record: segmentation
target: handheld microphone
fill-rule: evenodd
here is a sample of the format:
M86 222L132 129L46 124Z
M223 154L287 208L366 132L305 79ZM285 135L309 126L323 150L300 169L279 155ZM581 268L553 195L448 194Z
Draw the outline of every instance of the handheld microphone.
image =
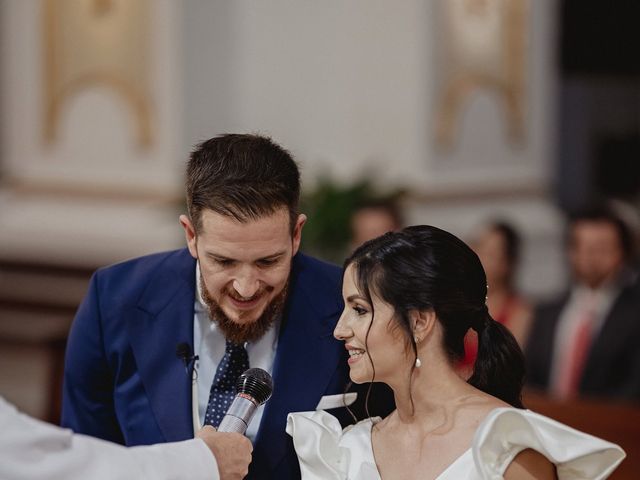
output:
M244 434L257 408L264 403L271 397L273 389L273 383L271 375L263 369L257 368L250 368L243 373L238 379L236 386L236 396L217 429L221 432L235 432Z
M184 364L186 373L189 374L189 368L195 361L199 359L198 355L192 355L191 350L191 346L185 342L180 342L176 347L176 356L182 360Z

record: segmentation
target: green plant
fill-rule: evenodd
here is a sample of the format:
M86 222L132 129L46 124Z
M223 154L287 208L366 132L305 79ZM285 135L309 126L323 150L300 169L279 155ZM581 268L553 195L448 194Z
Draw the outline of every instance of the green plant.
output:
M307 215L308 219L303 231L302 247L304 251L329 261L341 264L346 256L351 237L350 220L355 209L360 205L369 201L387 199L397 200L403 195L404 191L400 190L385 194L381 194L375 189L371 180L366 178L347 185L341 185L327 178L321 178L313 190L303 194L301 201L301 211Z

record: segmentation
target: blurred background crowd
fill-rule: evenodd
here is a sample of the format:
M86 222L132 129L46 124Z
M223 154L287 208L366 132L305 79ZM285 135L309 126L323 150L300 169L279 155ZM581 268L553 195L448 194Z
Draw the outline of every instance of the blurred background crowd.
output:
M473 246L487 271L489 313L510 328L524 351L528 369L527 404L565 422L617 442L629 451L640 452L640 291L638 245L640 237L640 44L637 37L640 9L636 1L568 0L333 0L321 2L285 0L0 0L0 394L34 416L55 422L59 418L60 384L66 335L91 273L103 265L184 244L177 217L184 209L181 171L194 144L224 132L254 132L268 135L293 153L303 172L305 225L303 249L337 263L361 242L405 225L432 224L453 232ZM475 340L470 333L461 374L468 374L475 356Z

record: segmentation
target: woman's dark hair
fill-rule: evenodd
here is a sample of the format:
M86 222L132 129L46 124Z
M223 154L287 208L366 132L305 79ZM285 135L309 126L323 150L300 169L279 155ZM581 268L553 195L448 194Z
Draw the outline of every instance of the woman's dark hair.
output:
M491 317L486 306L487 285L485 273L478 257L463 241L448 232L432 226L412 226L397 232L391 232L363 244L345 261L345 266L354 265L357 287L372 305L372 293L394 308L396 323L406 335L407 344L418 357L410 316L411 311L434 311L443 331L443 346L452 365L464 357L464 337L470 327L478 332L478 353L472 376L468 381L471 385L516 407L522 407L521 394L524 377L524 356L510 331Z

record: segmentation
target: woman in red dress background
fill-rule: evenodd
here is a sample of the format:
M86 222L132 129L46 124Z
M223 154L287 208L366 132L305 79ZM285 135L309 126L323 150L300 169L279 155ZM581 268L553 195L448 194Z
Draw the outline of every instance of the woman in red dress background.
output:
M490 313L494 319L509 328L522 349L525 344L530 325L532 311L531 307L524 297L518 292L515 283L515 275L518 263L520 251L520 237L515 229L505 221L491 221L484 226L477 237L471 242L471 246L479 257L486 273L488 285L488 292L487 305ZM461 364L464 373L470 375L477 353L477 338L476 333L470 330L465 339L465 357Z

